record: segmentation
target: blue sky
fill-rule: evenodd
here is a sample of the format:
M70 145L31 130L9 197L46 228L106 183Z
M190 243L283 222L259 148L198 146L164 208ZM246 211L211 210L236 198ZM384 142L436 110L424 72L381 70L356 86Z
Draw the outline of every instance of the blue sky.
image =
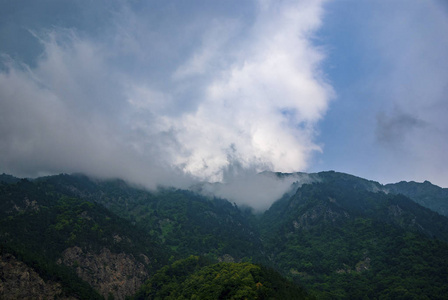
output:
M445 1L369 1L347 0L323 1L300 0L270 1L140 1L136 0L90 1L1 1L0 5L0 171L20 176L35 176L65 172L81 172L100 177L119 177L151 187L161 184L187 186L198 180L229 181L229 174L258 172L269 170L286 172L335 170L386 183L404 180L429 181L448 188L448 117L448 9Z
M328 3L326 21L320 31L323 41L329 48L329 53L324 68L337 94L321 124L321 139L324 143L324 152L312 169L334 169L377 180L384 183L403 180L429 181L447 187L446 157L447 111L448 104L446 96L448 85L447 59L448 41L445 33L447 29L447 3L443 1L335 1Z

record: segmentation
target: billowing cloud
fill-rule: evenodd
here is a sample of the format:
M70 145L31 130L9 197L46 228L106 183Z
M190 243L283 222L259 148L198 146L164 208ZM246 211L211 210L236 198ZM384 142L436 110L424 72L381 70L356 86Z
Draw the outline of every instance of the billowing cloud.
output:
M319 26L322 12L319 3L302 2L290 3L264 2L259 8L259 14L254 24L249 28L241 29L247 32L243 39L237 33L235 22L223 21L226 26L212 26L209 32L205 33L199 48L174 73L176 83L184 87L184 91L200 98L194 111L184 113L173 117L165 114L157 114L167 130L172 129L184 150L173 157L176 165L182 165L185 171L205 179L222 180L222 169L228 165L227 157L230 150L243 166L258 166L260 171L267 168L282 171L302 170L306 168L311 154L320 148L314 143L314 125L324 115L331 93L331 89L320 75L318 70L324 55L309 42L313 33ZM175 99L177 95L171 94L170 98Z
M0 171L22 176L33 176L63 172L81 172L98 177L119 177L150 187L160 184L187 187L197 180L222 181L231 163L237 161L241 168L257 172L267 170L292 172L306 169L313 153L320 150L315 141L315 125L324 115L333 92L322 74L321 65L325 56L322 50L313 44L314 34L321 25L323 1L263 1L246 3L244 10L252 12L243 16L234 13L236 8L222 11L212 11L198 19L185 17L176 21L170 18L179 13L168 3L163 9L153 4L127 4L119 1L109 7L107 17L97 22L102 25L91 32L77 22L72 28L43 23L40 27L26 29L27 34L39 42L41 52L35 54L34 64L26 65L7 53L3 53L3 66L0 75ZM87 24L94 25L97 14L83 14ZM165 18L152 12L152 8L166 12ZM282 194L276 190L272 197Z

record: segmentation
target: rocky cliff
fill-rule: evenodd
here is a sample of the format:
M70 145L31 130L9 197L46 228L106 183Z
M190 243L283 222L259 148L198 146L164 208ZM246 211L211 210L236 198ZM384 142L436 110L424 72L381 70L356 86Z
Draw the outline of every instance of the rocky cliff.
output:
M123 253L112 253L109 249L104 248L98 253L85 251L79 247L75 246L67 249L63 252L63 257L60 262L66 265L75 267L77 275L96 289L107 299L109 295L113 295L115 299L125 299L125 296L132 296L148 277L148 273L144 264L131 255ZM142 255L143 260L147 263L149 263L148 257Z
M39 274L22 262L18 260L11 254L2 254L0 257L0 299L31 299L35 300L44 299L76 299L74 298L64 297L60 284L49 281L45 282L39 275Z

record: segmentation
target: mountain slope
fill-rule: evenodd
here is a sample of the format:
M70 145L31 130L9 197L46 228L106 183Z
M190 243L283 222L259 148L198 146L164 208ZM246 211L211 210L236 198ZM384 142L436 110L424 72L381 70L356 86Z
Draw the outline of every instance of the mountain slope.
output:
M384 186L388 192L398 194L402 194L410 198L419 204L432 210L437 212L442 215L448 217L448 189L439 187L430 183L431 182L426 181L422 183L412 182L407 182L403 181L398 183L392 184L388 184Z
M92 299L113 296L118 300L132 295L147 278L151 279L141 291L140 296L157 295L160 284L166 286L164 293L170 290L186 297L193 296L192 290L210 289L214 293L248 293L249 298L260 294L255 277L265 274L278 279L277 284L284 279L264 268L250 263L260 263L277 270L289 278L301 284L320 299L394 298L415 298L446 299L448 294L447 276L448 264L448 219L416 203L406 196L376 182L337 172L323 172L312 174L301 174L293 185L294 190L286 194L261 215L254 215L248 210L242 210L227 200L202 196L190 191L168 188L149 191L128 185L123 180L95 180L82 175L59 175L39 178L35 180L22 180L6 175L1 175L0 186L0 248L2 257L10 262L1 264L2 268L13 265L22 270L23 264L38 275L33 281L43 280L48 285L39 285L42 289L53 290L61 297ZM166 272L177 266L166 264L191 255L200 255L211 263L193 263L194 268L184 273L173 283ZM224 281L214 281L215 277L233 274L247 279L252 283L234 282L233 289ZM292 175L277 173L280 178ZM259 281L265 288L270 284ZM207 287L207 282L215 283Z
M411 298L428 296L433 299L443 299L448 291L448 287L445 282L446 276L448 246L446 242L432 239L435 237L446 241L448 225L447 219L415 203L402 195L387 194L373 191L379 190L380 185L345 174L330 172L319 174L320 180L312 184L306 184L299 188L294 196L284 198L275 203L260 219L262 234L272 264L285 274L299 281L316 291L319 298L344 298L356 299L364 296L394 298L405 295Z
M130 222L120 218L100 205L75 198L57 195L46 185L41 182L31 182L27 180L22 180L14 184L0 184L0 204L2 209L0 215L0 231L2 251L13 255L31 267L45 279L60 283L65 294L85 299L93 299L98 296L92 287L107 297L109 293L122 300L127 295L132 295L150 274L164 264L169 256L169 252L143 231L130 224Z
M149 191L127 185L124 181L118 180L95 181L82 175L59 175L38 179L44 184L51 187L55 194L68 195L103 205L118 215L130 221L173 250L178 257L186 257L199 254L217 258L238 261L250 257L263 257L261 242L257 231L251 224L243 212L226 200L217 198L208 198L189 191L170 188L161 188L155 191Z
M291 176L303 176L302 183L320 182L324 181L327 182L332 181L343 187L350 187L359 190L364 190L374 192L381 192L395 194L401 194L407 197L422 206L430 209L446 217L448 216L448 189L434 185L427 181L422 183L402 181L398 183L394 183L383 185L374 181L365 179L348 174L332 171L326 171L328 172L312 173L275 173L279 178Z

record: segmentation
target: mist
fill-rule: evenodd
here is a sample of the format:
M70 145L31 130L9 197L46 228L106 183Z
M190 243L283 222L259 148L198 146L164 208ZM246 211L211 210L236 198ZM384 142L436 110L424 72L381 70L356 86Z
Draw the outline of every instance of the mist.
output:
M36 16L28 20L19 6L15 8L18 18L31 27L16 31L16 38L35 46L33 54L2 48L0 79L0 171L23 177L31 177L61 173L81 173L99 178L119 178L152 189L160 185L187 188L199 182L222 182L227 184L214 191L218 195L262 210L289 189L290 181L279 181L252 175L267 170L290 172L305 170L315 152L322 151L315 141L317 123L324 115L334 92L319 69L326 54L311 41L321 24L323 1L258 1L245 3L242 8L244 15L234 14L236 5L222 6L205 6L209 14L176 17L181 11L168 4L156 7L152 4L136 4L117 1L107 7L107 13L101 16L97 3L74 7L72 13L58 6L67 21L52 23L52 17L42 10L36 9ZM227 172L236 160L241 170L237 173ZM153 9L165 11L157 18ZM10 27L24 26L10 21Z
M222 181L213 183L200 183L192 187L193 190L207 196L220 197L228 200L240 206L252 208L255 213L260 213L266 210L276 201L287 195L291 196L301 185L314 182L319 179L306 173L279 173L267 171L258 174L255 168L243 168L238 161L231 161L229 165L223 172L224 176Z

